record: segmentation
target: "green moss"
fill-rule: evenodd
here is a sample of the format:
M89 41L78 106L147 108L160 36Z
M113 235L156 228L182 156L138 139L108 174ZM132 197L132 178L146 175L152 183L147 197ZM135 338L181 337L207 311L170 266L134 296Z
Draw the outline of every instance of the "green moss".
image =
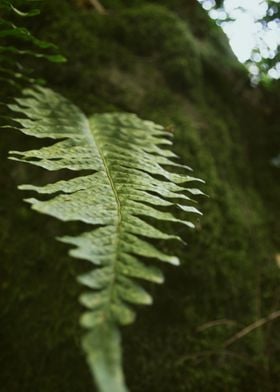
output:
M195 41L189 29L188 25L181 20L173 13L166 8L158 5L149 4L141 7L137 7L121 12L117 21L114 31L118 40L135 53L153 61L157 63L159 68L166 77L171 86L183 90L194 88L199 91L201 72L201 68L199 54L196 49Z
M255 331L225 350L222 344L241 328L272 311L278 298L279 272L273 259L276 248L276 235L271 232L279 223L275 216L277 190L270 167L261 157L272 153L264 147L265 131L277 128L277 112L267 113L251 105L252 98L265 93L251 90L242 70L233 58L221 32L194 2L174 1L154 2L106 0L102 2L111 12L105 17L94 12L77 9L69 1L46 1L44 14L34 29L43 37L56 42L69 60L64 66L42 65L41 71L50 85L70 98L88 113L120 110L131 111L175 129L175 151L195 169L195 174L207 180L205 191L210 197L200 201L205 215L198 223L196 233L186 232L187 248L177 250L183 264L180 270L166 269L166 287L152 287L155 303L151 309L139 310L138 323L124 330L125 365L128 382L133 392L175 392L274 391L279 382L279 343L277 339L277 322L264 329ZM80 288L74 279L79 270L87 267L66 257L66 248L52 239L59 234L77 230L31 212L22 203L15 185L31 177L43 181L42 172L29 170L4 160L8 149L21 149L27 141L19 136L10 136L1 142L1 205L6 207L0 218L2 284L3 339L1 354L1 379L8 392L26 391L59 392L92 391L91 381L79 347L80 329L78 325L79 307L77 299ZM217 318L235 321L198 332L199 326ZM267 92L264 99L274 101L274 93ZM266 186L261 190L263 180Z

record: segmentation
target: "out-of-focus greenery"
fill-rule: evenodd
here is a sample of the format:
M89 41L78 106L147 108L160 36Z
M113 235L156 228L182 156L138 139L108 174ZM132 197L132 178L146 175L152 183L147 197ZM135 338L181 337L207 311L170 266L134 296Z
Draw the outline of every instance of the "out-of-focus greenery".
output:
M0 36L1 40L0 49L0 79L4 88L1 89L3 95L7 93L7 89L5 89L5 84L9 85L8 90L15 89L19 93L24 85L33 83L42 82L32 77L32 70L24 66L26 57L43 58L53 62L62 62L65 60L61 55L57 54L57 48L55 45L37 38L31 33L27 27L23 27L24 22L23 19L38 15L40 11L37 7L34 2L21 0L13 1L2 0L0 6L1 17L0 22Z
M262 52L260 48L256 42L256 46L252 54L252 58L245 62L249 69L251 65L257 66L258 70L258 75L253 78L254 82L258 81L268 84L270 83L271 79L268 72L272 69L280 73L280 47L276 48L274 55L263 57ZM280 2L277 0L265 0L267 4L267 8L266 15L262 18L257 21L261 23L264 32L271 27L268 26L270 22L280 23ZM224 0L213 0L213 8L224 10ZM233 20L230 14L226 17L229 21ZM226 23L226 20L218 21L219 22ZM240 1L240 9L242 6L242 1Z
M261 60L256 63L260 73L260 78L265 82L269 82L269 78L267 77L268 71L278 66L277 71L280 74L280 46L278 45L274 56L266 58L261 57ZM263 26L264 30L268 28L269 22L275 22L280 25L280 4L279 0L267 0L268 5L267 14L260 21ZM252 60L248 62L248 65L255 62ZM259 54L258 48L254 51Z

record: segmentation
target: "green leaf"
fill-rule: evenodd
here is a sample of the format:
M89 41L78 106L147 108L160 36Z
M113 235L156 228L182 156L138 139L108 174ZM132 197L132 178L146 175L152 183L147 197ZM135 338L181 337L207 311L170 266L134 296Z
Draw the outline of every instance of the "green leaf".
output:
M30 82L37 83L38 79L30 77L30 71L19 63L24 56L31 56L37 58L43 58L55 63L65 62L67 60L62 56L57 53L57 47L53 44L41 40L34 37L28 29L15 24L10 20L11 14L15 14L20 17L19 20L22 20L22 17L26 17L38 15L39 11L32 2L28 0L23 0L16 3L20 8L22 5L25 10L24 12L15 7L11 1L5 0L1 0L0 3L1 16L0 21L0 37L1 41L0 46L0 61L1 65L0 70L0 80L13 88L20 89L20 90L25 86L30 84ZM26 49L20 49L22 45L18 44L23 41ZM10 87L8 91L13 91Z
M125 386L123 376L121 369L122 369L120 333L116 325L110 325L109 323L99 325L92 329L92 330L83 340L83 346L87 355L87 359L90 369L95 369L94 375L100 392L129 392ZM94 350L90 349L94 346Z
M22 17L28 17L35 16L39 14L40 14L40 10L38 9L31 9L30 11L26 12L24 12L18 9L11 4L10 3L10 8L18 15Z
M40 195L48 195L47 199L30 198L26 200L36 211L50 215L64 221L81 221L90 225L88 230L76 236L64 236L59 240L73 246L69 254L75 258L87 260L93 266L89 271L79 276L78 281L87 289L79 300L87 309L80 322L88 331L83 340L83 345L91 370L101 392L127 392L123 377L121 362L121 348L118 324L126 325L134 321L136 315L131 305L150 305L153 299L140 284L140 279L160 284L164 280L158 265L164 263L179 265L177 256L167 254L155 245L155 240L181 240L178 236L171 235L147 222L146 218L154 218L159 222L177 222L193 228L193 224L187 216L200 213L185 193L196 194L201 193L195 188L188 188L189 184L202 181L182 172L189 168L176 162L175 155L167 147L172 144L171 135L161 126L126 113L96 114L88 119L77 107L61 96L46 88L38 88L24 91L24 96L8 107L14 112L21 131L28 136L53 139L53 145L36 150L11 152L11 159L41 167L48 170L67 169L77 173L75 177L42 186L22 185L20 189L36 192ZM180 168L180 173L169 171L167 167ZM180 218L171 213L180 209ZM91 170L90 174L81 174L80 170Z

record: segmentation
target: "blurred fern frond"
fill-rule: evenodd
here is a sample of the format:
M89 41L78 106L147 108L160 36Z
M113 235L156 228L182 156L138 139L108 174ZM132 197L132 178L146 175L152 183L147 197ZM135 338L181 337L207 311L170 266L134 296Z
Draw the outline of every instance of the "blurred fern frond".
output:
M29 56L37 58L44 58L53 62L60 62L65 61L64 57L58 54L56 46L52 44L36 38L27 28L22 26L24 19L38 15L40 11L33 0L19 0L15 1L1 0L0 5L0 77L2 88L1 96L3 101L5 93L16 90L20 90L25 86L31 83L41 82L32 76L32 71L24 63L24 59Z

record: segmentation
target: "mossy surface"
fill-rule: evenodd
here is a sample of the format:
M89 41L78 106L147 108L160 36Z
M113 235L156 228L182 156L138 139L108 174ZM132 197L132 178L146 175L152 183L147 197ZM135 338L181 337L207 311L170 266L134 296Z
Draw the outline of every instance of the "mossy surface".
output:
M224 343L240 329L279 308L279 290L280 272L274 258L278 248L279 216L277 219L277 171L268 161L275 155L278 92L251 88L245 71L235 60L222 33L208 18L196 2L172 1L102 1L110 12L106 17L93 11L81 9L71 2L50 0L46 2L43 14L33 27L40 37L56 42L69 60L64 66L42 65L41 73L52 87L74 101L88 114L109 111L128 111L158 122L175 130L175 149L185 162L193 167L196 175L207 180L204 191L210 196L200 201L205 216L197 224L197 231L184 234L189 247L176 251L182 260L181 269L165 268L166 282L164 287L151 287L156 302L150 309L139 309L137 322L124 330L124 362L128 383L132 392L238 392L242 391L271 392L278 391L280 368L279 320L268 324L225 348ZM22 202L16 184L32 180L45 182L49 175L5 160L8 149L24 149L30 141L19 135L10 133L1 137L1 207L0 226L1 256L1 288L0 305L1 313L0 380L6 392L84 392L93 390L89 374L79 346L81 331L78 324L80 309L77 300L80 290L75 277L85 266L67 256L67 247L55 241L54 236L77 231L79 227L66 225L32 212ZM218 325L203 329L203 325L214 320L225 320Z

